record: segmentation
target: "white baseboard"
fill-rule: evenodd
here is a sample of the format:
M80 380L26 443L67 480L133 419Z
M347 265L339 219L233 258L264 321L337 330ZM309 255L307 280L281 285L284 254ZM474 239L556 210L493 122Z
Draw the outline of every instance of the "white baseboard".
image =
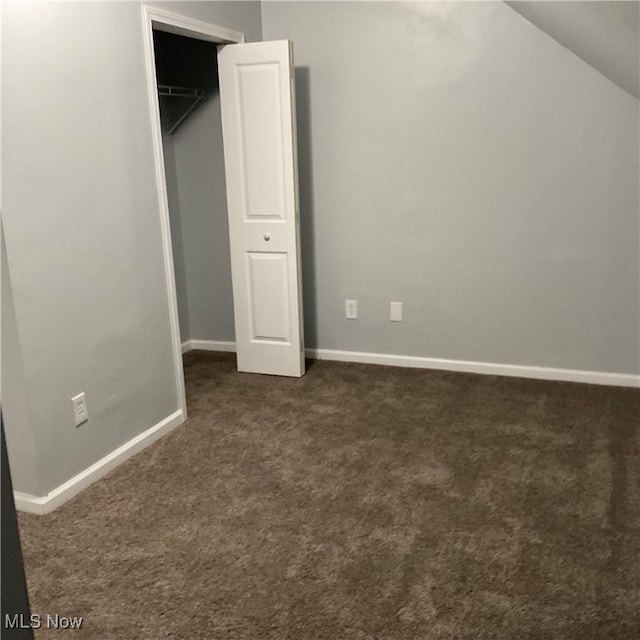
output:
M224 352L231 352L235 353L236 349L236 344L232 341L223 341L203 340L191 339L193 340L188 340L182 343L182 352L184 353L193 350L219 351Z
M494 375L628 387L640 388L640 375L627 374L517 365L502 364L387 354L321 349L306 349L306 356L314 359L416 368ZM105 475L123 462L175 428L185 420L182 410L178 410L75 476L46 495L41 497L15 491L14 497L17 510L40 515L50 512ZM231 352L236 350L234 342L196 340L190 340L182 344L183 353L195 349Z
M181 424L184 420L182 411L178 410L147 430L132 439L55 489L45 496L35 496L17 491L14 492L15 505L17 510L38 515L43 515L52 511L64 503L96 481L104 476L126 460L142 450Z
M640 387L640 375L600 372L532 366L515 365L421 357L321 349L306 349L307 357L326 360L416 368L433 369L460 372L549 380L577 382L613 386Z
M411 356L310 348L306 350L306 356L315 359L392 366L450 371L557 381L577 382L610 386L640 387L640 375L556 368L456 360L415 356ZM227 342L191 340L182 344L183 352L195 349L236 352L235 342Z

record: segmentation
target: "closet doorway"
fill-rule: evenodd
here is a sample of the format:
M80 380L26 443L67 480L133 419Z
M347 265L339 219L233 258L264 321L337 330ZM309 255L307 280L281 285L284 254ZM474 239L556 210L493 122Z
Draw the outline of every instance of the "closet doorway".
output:
M304 372L304 350L300 262L299 217L292 44L287 41L244 44L243 34L144 5L143 14L147 74L166 277L176 378L182 412L186 416L182 355L182 342L196 346L201 338L193 329L227 331L207 341L223 349L236 351L239 371L300 377ZM223 304L229 297L229 264L233 310ZM229 335L232 316L235 341L223 339ZM223 296L210 296L215 289ZM225 212L228 225L225 239Z
M216 43L154 29L153 35L164 165L181 344L184 352L193 348L223 351L235 351L235 343L229 233L228 223Z

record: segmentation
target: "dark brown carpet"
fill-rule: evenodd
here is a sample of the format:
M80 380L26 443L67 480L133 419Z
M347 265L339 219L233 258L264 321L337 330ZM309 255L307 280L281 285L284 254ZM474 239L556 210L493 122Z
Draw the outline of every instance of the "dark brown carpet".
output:
M640 404L638 390L316 361L302 380L236 373L232 355L192 352L185 359L190 420L48 517L19 517L33 611L85 616L82 631L40 631L37 638L151 640L177 639L308 640L590 639L637 640L640 636Z

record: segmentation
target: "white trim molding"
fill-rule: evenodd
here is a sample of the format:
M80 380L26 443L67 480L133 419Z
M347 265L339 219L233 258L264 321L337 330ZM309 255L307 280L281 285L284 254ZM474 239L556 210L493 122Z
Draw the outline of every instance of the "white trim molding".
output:
M640 387L640 375L545 367L481 362L424 357L337 350L306 348L306 357L313 359L414 368L515 377L556 381L563 381L636 388ZM194 349L235 352L235 342L228 342L190 340L182 344L183 353Z
M222 44L229 43L244 43L246 36L241 32L216 25L194 18L175 13L149 5L143 5L142 9L145 21L158 30Z
M313 359L369 364L515 377L556 381L562 381L636 388L640 387L640 375L492 363L411 356L323 349L306 349L306 356ZM41 515L51 512L128 459L183 423L187 414L179 409L160 422L134 438L55 489L45 496L40 497L14 491L15 507L20 511ZM182 353L197 349L212 351L235 352L235 342L202 340L193 339L182 343Z
M438 358L422 357L320 349L306 349L307 357L326 360L404 367L493 375L560 381L566 381L613 386L640 387L640 375L530 366L444 359Z
M159 109L153 38L153 30L157 29L181 35L223 44L244 42L245 38L243 33L147 5L142 5L141 9L142 35L145 58L149 115L150 116L158 205L161 229L161 240L164 259L165 283L167 294L172 347L174 377L179 400L179 407L183 414L187 414L181 346L170 222Z
M14 492L15 505L17 510L38 515L43 515L49 513L104 476L128 459L171 431L184 422L185 417L182 410L178 410L155 425L127 442L109 454L53 490L45 496L35 496L17 491Z
M232 341L199 340L195 339L193 340L188 340L182 343L182 352L185 353L192 350L196 350L215 351L236 353L236 343Z

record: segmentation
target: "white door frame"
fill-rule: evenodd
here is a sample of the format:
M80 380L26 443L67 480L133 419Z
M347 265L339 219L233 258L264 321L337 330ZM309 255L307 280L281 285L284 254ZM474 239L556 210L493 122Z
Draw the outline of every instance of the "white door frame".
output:
M168 301L175 377L179 407L185 420L187 412L179 321L169 213L158 97L153 39L153 29L222 44L243 43L245 38L243 33L154 7L142 5L142 14L143 36L150 116L152 129L153 147L165 270L165 278Z

